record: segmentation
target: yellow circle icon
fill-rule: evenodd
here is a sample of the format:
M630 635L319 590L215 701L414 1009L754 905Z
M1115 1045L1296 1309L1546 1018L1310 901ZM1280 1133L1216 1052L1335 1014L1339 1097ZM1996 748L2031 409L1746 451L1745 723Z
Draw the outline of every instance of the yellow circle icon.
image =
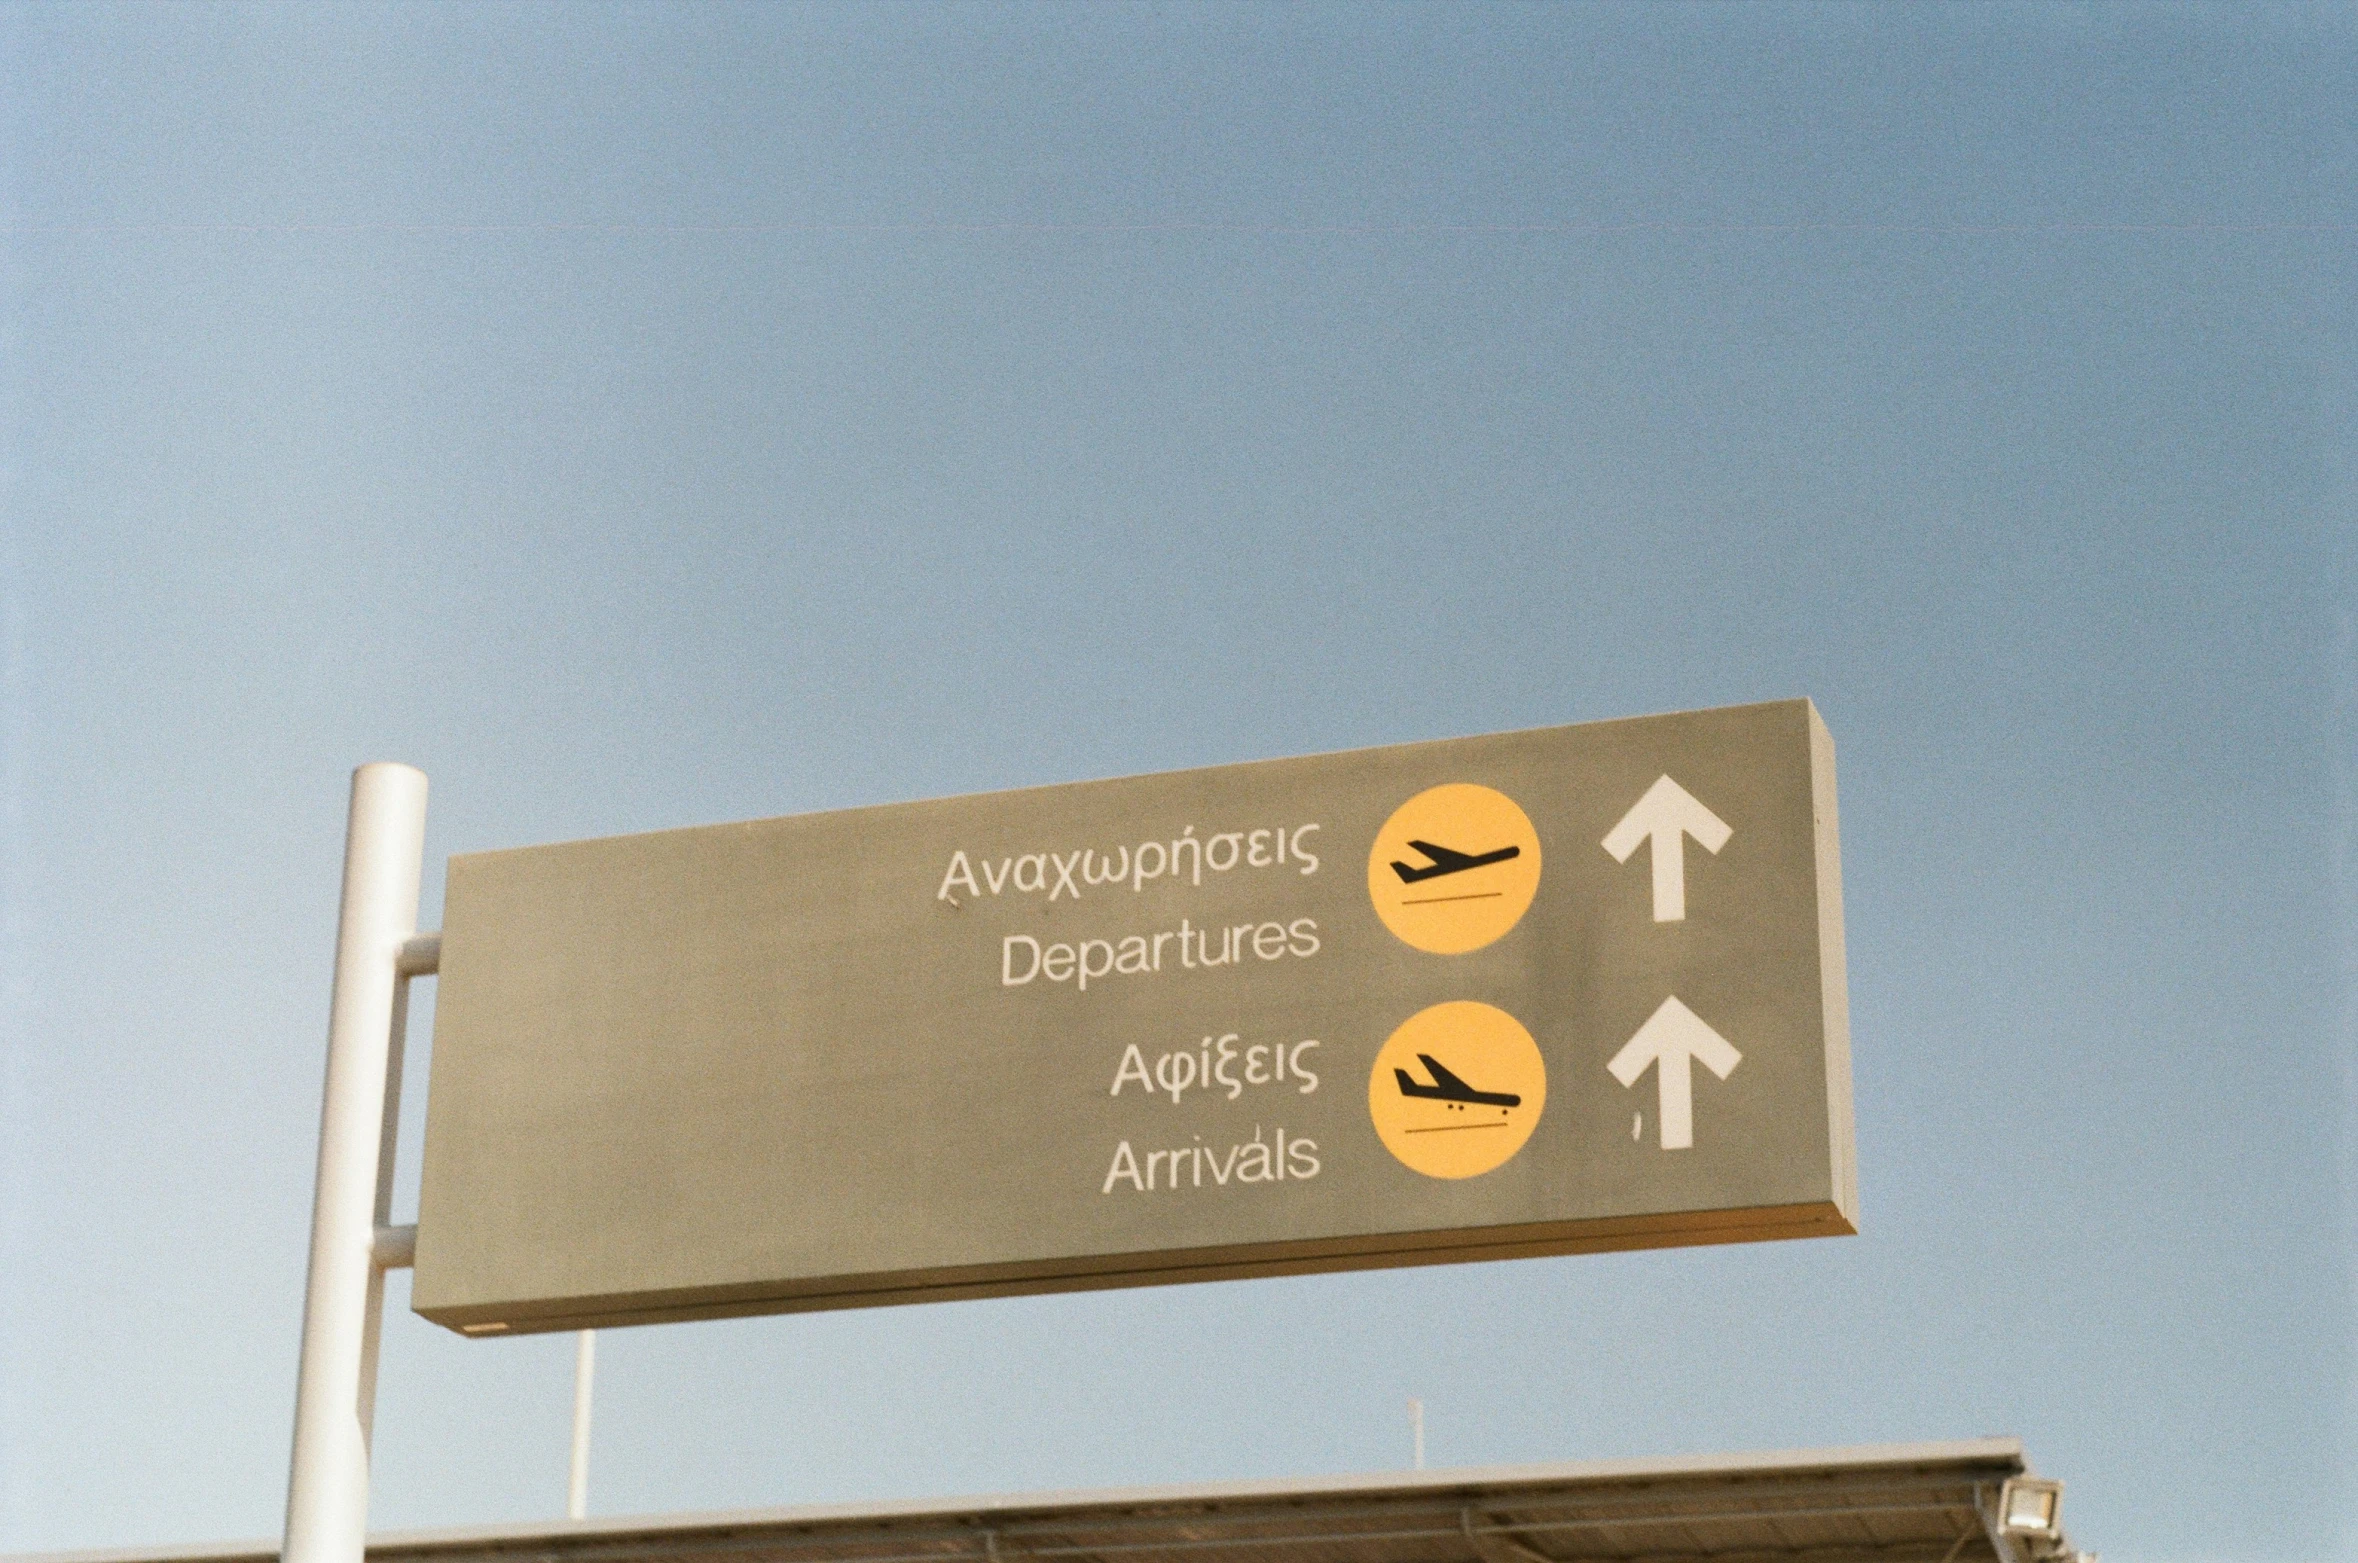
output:
M1451 1001L1425 1008L1398 1027L1379 1052L1369 1081L1369 1111L1385 1147L1406 1166L1430 1177L1456 1179L1482 1175L1511 1159L1529 1138L1545 1106L1545 1065L1533 1038L1515 1018L1494 1006L1472 1001Z
M1457 782L1429 788L1396 809L1377 834L1368 862L1368 890L1379 917L1396 936L1417 949L1438 954L1464 953L1494 942L1517 924L1535 896L1541 868L1539 839L1528 818L1512 799L1492 788Z

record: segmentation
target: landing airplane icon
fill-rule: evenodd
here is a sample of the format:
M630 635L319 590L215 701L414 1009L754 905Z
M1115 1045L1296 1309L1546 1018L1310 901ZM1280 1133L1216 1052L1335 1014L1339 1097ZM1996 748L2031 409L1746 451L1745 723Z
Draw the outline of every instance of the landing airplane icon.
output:
M1420 1053L1416 1056L1432 1076L1435 1083L1427 1086L1414 1081L1406 1070L1395 1068L1394 1072L1401 1094L1407 1097L1427 1099L1462 1105L1476 1104L1511 1108L1521 1105L1522 1097L1518 1094L1477 1090L1448 1070L1429 1054ZM1412 843L1422 849L1423 843Z
M1520 856L1520 846L1513 845L1475 856L1422 840L1412 839L1407 844L1431 860L1430 866L1412 867L1395 859L1390 865L1404 883L1412 884L1512 859Z

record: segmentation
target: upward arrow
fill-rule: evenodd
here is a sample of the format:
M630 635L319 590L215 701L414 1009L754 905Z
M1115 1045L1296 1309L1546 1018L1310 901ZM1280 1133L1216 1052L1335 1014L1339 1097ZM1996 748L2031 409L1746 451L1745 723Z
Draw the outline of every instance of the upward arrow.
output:
M1732 829L1666 774L1661 776L1600 843L1617 862L1626 862L1641 841L1651 839L1654 921L1663 922L1685 919L1683 840L1690 834L1709 852L1716 854L1732 834Z
M1625 1088L1633 1085L1650 1064L1657 1070L1661 1149L1684 1149L1693 1146L1691 1064L1698 1059L1723 1081L1742 1060L1736 1049L1674 996L1667 999L1606 1066Z

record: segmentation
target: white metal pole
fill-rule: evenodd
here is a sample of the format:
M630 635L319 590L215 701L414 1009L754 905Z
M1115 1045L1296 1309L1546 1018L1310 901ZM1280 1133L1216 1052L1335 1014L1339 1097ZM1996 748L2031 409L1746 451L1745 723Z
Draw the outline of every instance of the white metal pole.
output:
M595 1330L584 1330L577 1333L572 1438L568 1488L567 1515L570 1520L585 1518L590 1445L595 1349Z
M1412 1469L1419 1470L1425 1469L1424 1408L1420 1398L1411 1398L1407 1401L1411 1426L1412 1440Z
M363 1563L366 1536L369 1442L374 1382L374 1319L381 1305L383 1274L372 1254L384 1157L388 1069L401 947L416 932L427 786L424 774L403 764L379 763L361 766L353 776L336 955L283 1556L285 1563Z

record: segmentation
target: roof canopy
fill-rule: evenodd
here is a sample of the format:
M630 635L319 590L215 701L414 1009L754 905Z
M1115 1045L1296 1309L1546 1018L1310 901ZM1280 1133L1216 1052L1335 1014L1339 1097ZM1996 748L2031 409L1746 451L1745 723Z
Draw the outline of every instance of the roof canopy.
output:
M789 1508L378 1534L368 1554L386 1563L682 1563L1197 1563L1588 1563L1605 1560L1832 1563L2032 1563L2028 1552L1993 1528L2001 1487L2027 1470L2018 1441L1994 1440L1644 1461L1608 1461L941 1501ZM26 1563L270 1563L276 1544L49 1555Z

